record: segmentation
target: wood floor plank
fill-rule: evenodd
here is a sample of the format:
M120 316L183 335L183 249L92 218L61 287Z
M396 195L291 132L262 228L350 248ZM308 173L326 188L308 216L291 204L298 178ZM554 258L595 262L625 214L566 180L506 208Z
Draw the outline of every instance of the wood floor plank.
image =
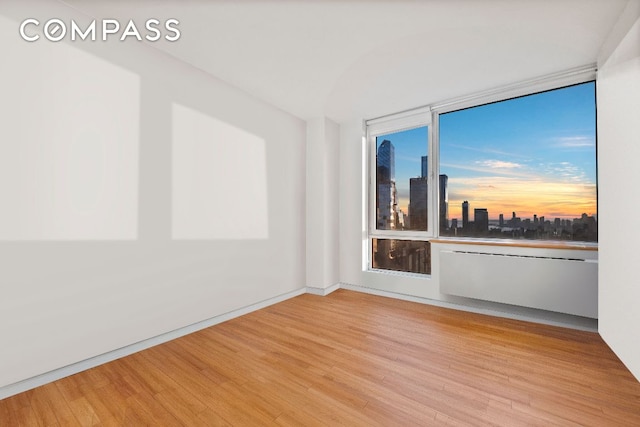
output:
M44 394L41 398L41 400L46 400L46 403L55 415L56 418L59 425L64 426L74 426L79 425L78 420L77 420L67 402L55 383L50 383L38 388L44 392Z
M228 427L233 425L230 423L214 411L208 408L198 414L196 418L193 419L193 427L199 427L197 426L208 427Z
M9 424L13 426L37 427L44 426L46 421L38 415L35 409L30 407L26 408L20 408L12 415L10 419L13 424ZM53 426L58 425L56 424L52 424Z
M146 392L142 392L132 396L127 399L127 414L130 414L138 419L143 421L144 425L165 426L170 427L177 426L183 426L184 424L177 419L158 402L154 397ZM194 418L198 415L194 414Z
M92 406L85 397L79 397L71 401L68 401L68 404L72 412L80 425L84 427L88 427L96 425L100 423L100 421Z
M287 427L285 426L294 427L302 426L311 427L321 427L327 425L316 418L307 414L296 411L292 409L285 412L276 418L275 423L280 426Z
M640 384L597 334L458 311L342 290L325 297L303 295L0 401L0 426L101 426L105 425L220 426L278 425L283 426L386 426L390 425L465 426L640 426Z
M50 398L50 390L56 386L50 383L34 390L31 400L31 408L39 423L44 426L59 426L60 424L56 416L56 412L63 412L68 408L65 403L59 407L55 407L54 399Z
M119 387L115 384L108 384L101 387L87 391L86 396L102 425L108 424L113 425L121 424L125 417L128 399L133 394L127 393L123 393Z

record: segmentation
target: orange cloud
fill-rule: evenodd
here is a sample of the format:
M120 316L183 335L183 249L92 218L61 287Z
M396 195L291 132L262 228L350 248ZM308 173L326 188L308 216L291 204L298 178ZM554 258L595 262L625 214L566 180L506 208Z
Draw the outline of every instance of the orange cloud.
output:
M481 178L469 178L449 179L449 219L456 218L460 221L462 217L462 202L468 199L470 206L470 220L473 220L473 208L487 208L490 219L497 219L500 213L504 214L505 218L510 218L513 211L521 218L532 218L534 214L544 216L548 219L561 218L577 218L583 213L591 215L596 213L596 186L593 184L521 180L516 178L494 177L485 177Z

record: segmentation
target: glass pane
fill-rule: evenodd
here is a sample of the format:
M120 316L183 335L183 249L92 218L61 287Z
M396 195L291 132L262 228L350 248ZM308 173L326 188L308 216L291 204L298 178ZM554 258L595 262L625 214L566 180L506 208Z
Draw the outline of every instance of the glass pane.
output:
M431 263L430 242L426 241L395 240L393 239L374 239L372 241L373 252L372 261L372 268L390 270L427 274L431 274Z
M597 241L596 130L595 82L590 82L559 89L444 114L440 116L440 185L441 194L440 235L499 238L592 241Z
M427 211L428 189L427 181L428 163L427 155L428 149L428 127L422 127L414 129L380 136L376 138L376 229L381 230L414 230L427 231L428 218Z

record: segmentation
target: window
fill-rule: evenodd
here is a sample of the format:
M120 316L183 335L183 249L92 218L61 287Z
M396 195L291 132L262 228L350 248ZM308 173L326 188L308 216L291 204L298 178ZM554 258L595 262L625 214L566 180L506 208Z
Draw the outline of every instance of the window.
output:
M428 169L428 127L420 127L414 129L377 136L376 141L376 227L379 230L408 230L427 231Z
M596 125L595 82L588 82L576 85L447 113L439 115L440 170L445 178L445 190L448 194L447 212L440 222L440 235L492 238L597 241L596 152Z
M370 268L427 274L431 271L430 239L437 237L458 237L492 239L531 239L597 242L596 128L595 69L587 68L562 74L384 118L367 121L369 152L369 248L367 256Z
M371 176L370 195L370 244L369 258L371 268L430 274L430 246L428 239L433 236L435 221L429 213L434 203L430 172L430 128L431 112L427 110L410 115L387 118L380 122L369 123L370 163Z
M430 241L425 241L386 239L374 239L372 241L372 268L378 269L427 274L431 274L431 262Z

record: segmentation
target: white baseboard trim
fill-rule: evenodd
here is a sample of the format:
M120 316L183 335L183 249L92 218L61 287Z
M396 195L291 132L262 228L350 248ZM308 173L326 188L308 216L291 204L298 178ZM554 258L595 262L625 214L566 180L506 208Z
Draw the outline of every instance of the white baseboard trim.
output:
M77 373L169 341L197 331L255 311L300 295L306 293L322 296L326 296L339 289L343 289L413 302L512 319L527 321L582 330L593 332L597 332L597 324L589 323L590 319L578 319L572 320L573 316L554 313L542 313L538 316L470 306L371 288L343 283L338 283L327 288L307 287L276 296L254 304L198 322L109 352L8 385L0 387L0 400ZM556 314L556 318L547 318Z
M338 283L326 288L321 288L308 286L307 289L307 293L315 295L324 296L326 296L340 288L340 283Z
M367 287L341 283L339 288L344 289L413 302L481 314L548 325L568 328L590 332L598 332L597 319L584 318L567 314L548 312L542 310L507 306L510 309L501 310L483 307L476 307L444 301L409 295ZM521 309L524 313L517 313Z
M89 369L172 340L197 331L255 311L300 295L307 292L306 287L276 296L196 323L132 344L94 357L71 364L15 383L0 387L0 400Z

